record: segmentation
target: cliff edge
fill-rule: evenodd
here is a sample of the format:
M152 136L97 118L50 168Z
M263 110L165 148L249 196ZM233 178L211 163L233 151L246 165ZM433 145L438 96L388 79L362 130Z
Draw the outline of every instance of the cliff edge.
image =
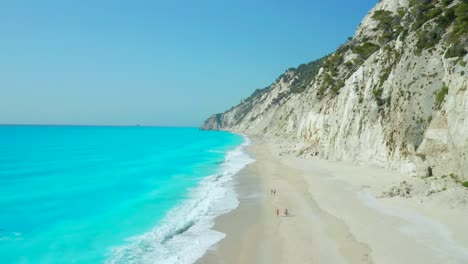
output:
M228 130L253 135L266 135L287 142L287 153L306 156L317 155L325 159L348 160L393 169L405 174L416 176L449 176L461 183L468 179L468 54L468 0L419 1L409 0L381 0L366 16L356 31L355 35L333 53L315 61L288 70L269 86L255 91L252 95L227 111L211 117L202 125L202 129Z

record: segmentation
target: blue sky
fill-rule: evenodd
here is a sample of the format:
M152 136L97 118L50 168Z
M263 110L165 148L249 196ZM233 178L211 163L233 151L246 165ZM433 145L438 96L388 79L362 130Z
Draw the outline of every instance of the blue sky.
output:
M299 0L281 1L273 0L267 1L239 0L233 1L211 0L185 1L137 1L85 0L77 1L59 0L23 1L0 2L0 33L2 37L0 49L0 123L37 124L166 125L197 126L211 114L223 111L247 96L255 89L267 86L286 69L313 60L331 52L353 34L363 17L378 0L344 0L312 1Z

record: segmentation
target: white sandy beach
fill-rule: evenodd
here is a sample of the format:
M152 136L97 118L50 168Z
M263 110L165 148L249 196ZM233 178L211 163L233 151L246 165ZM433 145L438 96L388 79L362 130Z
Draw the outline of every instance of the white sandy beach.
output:
M416 185L424 183L418 178L412 178L379 168L364 167L342 162L323 161L317 158L300 158L288 156L280 156L281 151L280 146L256 138L249 150L256 160L238 174L238 191L240 204L237 209L217 219L215 229L227 234L226 238L213 247L196 263L328 263L332 264L347 263L412 264L453 263L468 264L468 205L468 190L457 188L427 196L417 193L411 197L378 198L382 192L404 180ZM278 208L282 214L286 207L292 214L288 217L277 217L275 212ZM277 188L276 196L270 195L270 188Z

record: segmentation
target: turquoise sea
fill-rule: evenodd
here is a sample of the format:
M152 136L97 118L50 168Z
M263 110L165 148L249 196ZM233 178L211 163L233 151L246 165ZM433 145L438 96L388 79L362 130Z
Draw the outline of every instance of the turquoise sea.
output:
M194 128L127 127L59 126L0 126L0 263L191 263L204 254L207 248L226 236L211 229L215 217L234 209L239 204L233 186L235 182L233 175L252 160L243 150L249 140L239 135L226 132L202 131Z

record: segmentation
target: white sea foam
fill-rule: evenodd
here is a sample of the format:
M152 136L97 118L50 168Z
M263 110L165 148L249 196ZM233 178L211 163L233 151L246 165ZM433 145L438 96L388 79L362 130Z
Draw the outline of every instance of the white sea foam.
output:
M201 181L199 185L191 191L190 198L169 212L161 223L151 231L141 235L130 238L127 245L113 248L106 263L110 264L119 263L143 263L186 264L193 263L203 255L207 249L224 238L224 234L211 229L214 225L214 219L218 216L226 213L236 208L239 203L234 189L233 176L246 165L254 161L245 151L246 146L250 144L249 138L244 137L244 143L235 149L227 153L225 160L221 167L220 173L208 177Z

